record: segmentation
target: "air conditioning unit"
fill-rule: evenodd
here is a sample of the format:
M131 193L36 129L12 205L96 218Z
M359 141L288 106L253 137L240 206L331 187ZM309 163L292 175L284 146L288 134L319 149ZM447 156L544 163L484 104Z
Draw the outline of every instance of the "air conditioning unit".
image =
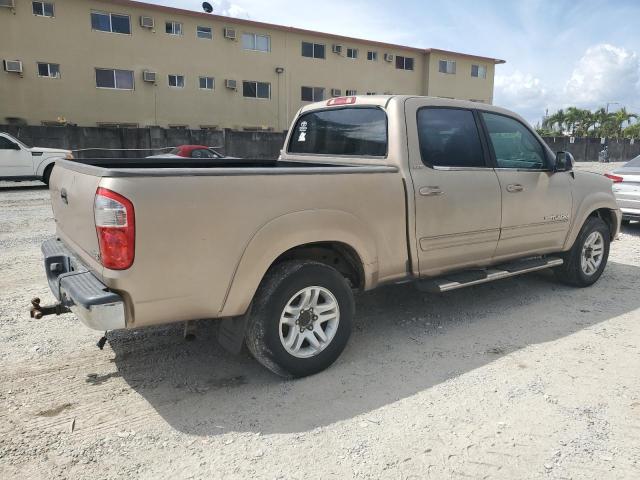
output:
M394 60L394 56L393 54L389 54L385 53L384 56L384 60L388 62L392 62Z
M341 96L341 89L333 88L331 90L331 96L333 97L337 97Z
M144 82L155 83L157 75L156 72L148 71L144 70L146 71L143 71L143 80Z
M153 29L155 25L154 20L154 18L149 16L140 16L140 26L144 28L148 28Z
M229 89L236 90L237 88L237 81L233 79L226 79L225 82L225 87Z
M11 8L15 8L15 0L0 0L0 7Z
M21 73L23 72L23 66L21 61L17 60L3 60L4 69L6 72Z
M333 44L332 47L332 52L337 54L341 54L342 52L342 45L337 44Z
M236 30L233 28L224 27L224 36L225 38L235 40L236 38Z

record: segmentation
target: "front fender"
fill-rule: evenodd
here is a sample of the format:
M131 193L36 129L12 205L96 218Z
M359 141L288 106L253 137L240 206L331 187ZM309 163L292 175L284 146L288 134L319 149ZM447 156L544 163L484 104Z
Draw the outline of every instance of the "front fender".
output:
M576 212L570 229L564 244L563 250L569 250L573 245L583 225L591 213L600 209L604 209L617 211L618 207L613 195L607 192L599 191L588 194L582 199ZM614 230L617 232L619 226ZM616 218L621 218L618 214Z
M40 159L34 170L37 177L43 177L45 169L52 164L57 160L64 160L66 156L62 155L58 155L54 156L51 156ZM32 157L35 158L37 157Z
M337 210L304 210L283 215L270 221L257 230L248 243L239 261L229 285L219 316L233 316L245 313L262 279L269 268L278 257L290 249L310 243L325 242L340 242L353 248L360 258L364 274L365 289L372 288L376 281L378 272L378 264L377 249L373 235L365 223L352 214Z

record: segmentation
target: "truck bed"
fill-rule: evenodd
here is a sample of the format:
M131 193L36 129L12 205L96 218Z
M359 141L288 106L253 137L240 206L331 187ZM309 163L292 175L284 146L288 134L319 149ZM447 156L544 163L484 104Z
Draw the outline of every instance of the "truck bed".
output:
M263 275L278 256L299 245L337 243L352 247L364 270L364 289L406 275L408 259L405 192L403 180L396 166L382 164L316 163L298 161L240 160L153 159L85 159L58 162L52 174L51 193L57 236L75 257L111 291L124 294L129 328L192 319L236 316L244 313ZM110 190L128 199L135 208L135 260L130 268L120 271L105 269L100 262L94 215L94 200L98 188Z
M165 158L141 158L137 159L115 158L78 158L65 164L66 167L77 171L84 166L101 168L110 170L111 176L135 176L141 174L147 176L157 174L164 176L173 174L178 175L194 175L246 173L263 174L296 173L322 173L339 173L394 172L398 169L392 166L339 163L324 163L287 161L256 159L180 159L173 157ZM212 170L223 170L219 173Z

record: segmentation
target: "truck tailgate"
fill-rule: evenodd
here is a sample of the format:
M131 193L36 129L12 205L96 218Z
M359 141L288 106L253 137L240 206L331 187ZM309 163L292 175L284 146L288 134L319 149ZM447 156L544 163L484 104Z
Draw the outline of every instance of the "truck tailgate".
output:
M56 234L92 271L102 274L102 267L98 260L99 245L96 233L93 208L95 194L102 177L67 169L63 164L57 164L52 173L50 184L50 191L53 211L56 223Z

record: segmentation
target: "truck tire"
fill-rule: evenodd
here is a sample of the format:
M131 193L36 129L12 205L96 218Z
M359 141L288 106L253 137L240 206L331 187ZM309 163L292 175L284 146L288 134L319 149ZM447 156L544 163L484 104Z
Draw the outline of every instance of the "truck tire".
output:
M42 181L48 186L49 184L51 174L55 164L52 163L52 164L46 167L43 173Z
M245 343L256 360L276 374L287 377L302 377L314 374L328 368L339 356L347 344L351 331L351 325L355 310L353 293L347 280L334 268L315 261L287 261L273 267L267 272L257 292L248 315Z
M556 276L561 282L578 287L586 287L595 283L601 275L607 263L610 245L610 232L606 223L598 217L589 217L583 226L571 249L563 254L564 264L555 269Z

